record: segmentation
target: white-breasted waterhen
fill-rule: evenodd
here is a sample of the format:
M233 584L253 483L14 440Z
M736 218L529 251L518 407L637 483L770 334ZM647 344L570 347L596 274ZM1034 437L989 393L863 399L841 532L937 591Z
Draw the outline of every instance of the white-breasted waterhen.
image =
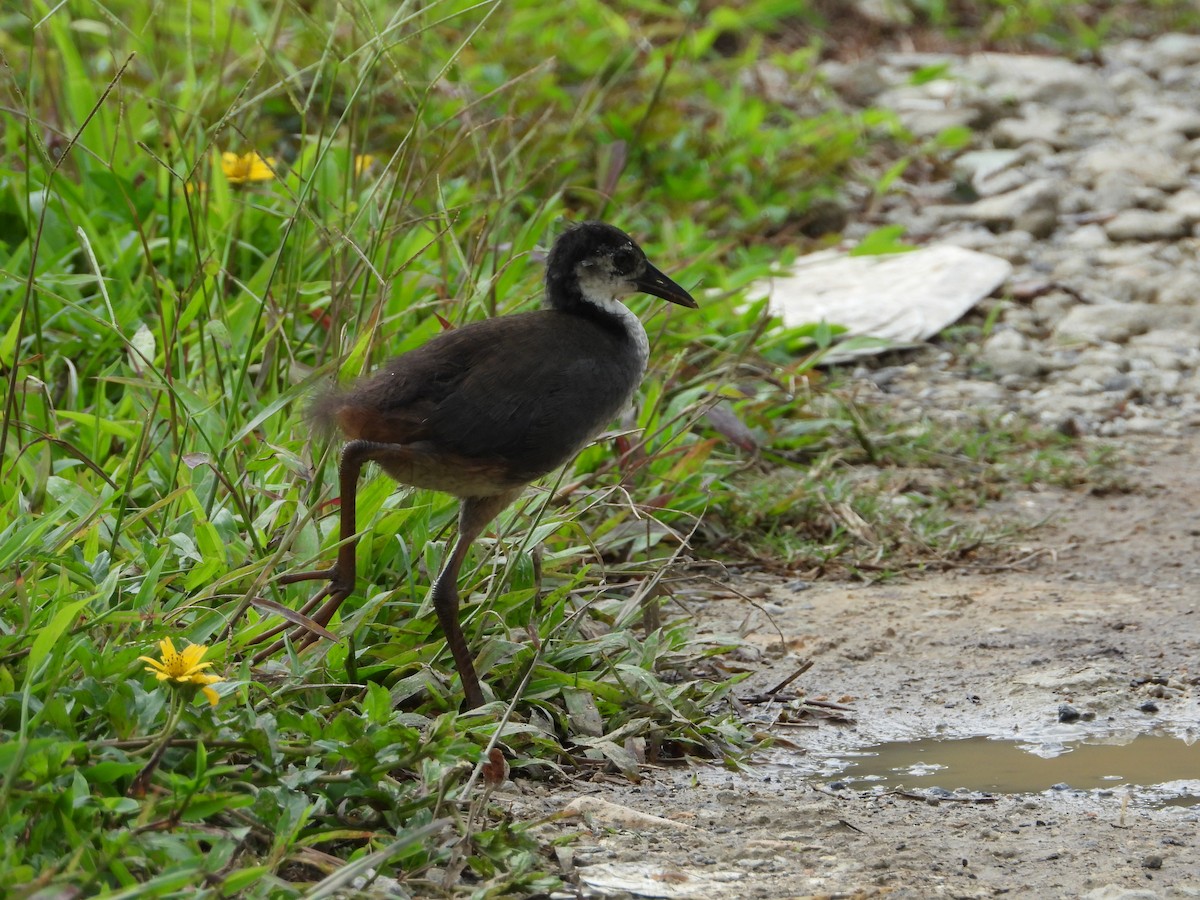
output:
M461 499L458 541L432 587L432 601L463 684L468 709L485 701L458 618L458 576L469 547L487 525L533 481L568 461L615 418L630 401L644 374L649 352L648 336L637 317L620 299L641 291L689 308L697 305L689 293L652 265L627 233L598 221L573 225L556 240L548 257L545 281L546 309L485 320L443 333L418 348L393 359L366 380L318 399L313 413L318 424L339 429L348 439L340 454L340 548L333 568L285 575L280 584L322 579L329 581L300 611L325 627L355 586L356 484L363 464L372 460L399 483L451 493ZM319 638L301 627L292 635L302 648ZM283 647L282 638L256 656L256 663ZM289 627L285 623L260 638L270 638Z

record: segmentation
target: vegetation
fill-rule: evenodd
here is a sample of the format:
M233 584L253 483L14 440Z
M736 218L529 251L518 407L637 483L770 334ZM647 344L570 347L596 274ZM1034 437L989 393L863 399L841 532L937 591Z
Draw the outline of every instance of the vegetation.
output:
M642 613L669 592L663 573L690 554L756 556L778 565L888 570L923 564L914 546L948 557L979 547L949 513L983 491L992 462L1046 460L1045 481L1073 469L1061 440L1017 434L981 441L992 423L934 443L920 422L895 441L884 413L861 409L813 369L830 329L783 330L740 292L803 235L819 242L848 180L880 183L907 139L889 115L820 104L812 48L763 39L821 18L775 0L717 4L493 2L214 0L185 4L37 0L0 11L0 145L0 573L0 886L9 897L65 885L91 896L322 896L380 871L414 894L459 889L481 896L530 893L547 884L534 839L487 802L501 747L510 767L532 777L594 765L634 776L645 759L732 758L748 739L726 703L732 682L698 677L724 648L698 641L678 615L656 628ZM465 628L499 703L462 715L424 592L447 549L456 508L452 499L366 480L360 492L359 590L333 625L341 642L251 670L246 651L308 589L275 585L275 575L331 558L336 537L330 446L309 440L305 399L328 378L351 378L452 324L528 306L539 295L540 252L564 220L607 217L640 237L663 269L702 297L701 310L648 319L656 347L636 419L502 517L492 549L476 550ZM865 468L946 472L932 488L855 476ZM782 96L751 75L766 62L788 82Z

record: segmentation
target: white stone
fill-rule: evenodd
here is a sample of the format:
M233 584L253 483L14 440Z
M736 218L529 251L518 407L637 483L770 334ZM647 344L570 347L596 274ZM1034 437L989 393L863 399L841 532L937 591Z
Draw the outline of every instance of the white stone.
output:
M1038 103L1065 113L1075 113L1085 110L1099 111L1108 114L1117 112L1116 102L1109 87L1096 69L1059 58L1014 54L982 53L971 56L962 70L963 77L983 86L991 96Z
M1174 212L1159 212L1141 209L1125 209L1104 225L1105 232L1112 241L1144 241L1169 240L1180 237L1187 233L1188 224L1182 215Z
M1184 164L1153 146L1138 146L1127 143L1110 141L1092 148L1084 153L1078 162L1077 171L1079 175L1090 180L1093 184L1106 173L1127 172L1141 183L1171 191L1178 190L1186 184L1186 168Z
M1147 304L1104 304L1078 306L1069 311L1054 329L1054 337L1060 343L1080 341L1096 342L1103 341L1124 341L1133 335L1143 333L1151 329L1151 314L1154 307Z
M1066 237L1064 241L1067 245L1080 249L1095 249L1106 246L1110 243L1109 239L1102 226L1094 222L1080 227Z
M1190 67L1200 62L1200 36L1178 33L1161 35L1150 43L1142 59L1154 70L1161 71L1169 67Z
M1066 135L1068 118L1058 110L1037 104L1025 104L1022 108L1022 116L1015 118L1005 118L996 123L991 130L992 141L999 147L1020 147L1037 142L1043 143L1052 148L1059 148L1069 145L1069 140Z
M1190 227L1200 220L1200 191L1189 188L1179 191L1168 198L1166 205L1166 209L1181 216Z

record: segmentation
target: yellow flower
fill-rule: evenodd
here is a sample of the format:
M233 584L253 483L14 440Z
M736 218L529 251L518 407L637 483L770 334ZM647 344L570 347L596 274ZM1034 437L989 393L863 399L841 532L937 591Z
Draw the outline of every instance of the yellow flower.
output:
M226 150L222 155L222 170L227 180L232 184L240 184L250 181L261 181L274 179L275 175L273 168L276 162L274 157L262 157L256 150L240 155Z
M208 649L206 645L191 644L180 652L176 650L170 638L164 638L160 643L162 661L143 656L138 659L147 663L146 671L154 673L159 681L169 681L181 684L191 684L200 685L202 691L212 707L218 704L219 694L208 685L225 680L220 676L202 671L211 666L212 662L200 662Z
M354 156L354 172L356 176L360 176L374 164L376 157L370 154L360 154Z

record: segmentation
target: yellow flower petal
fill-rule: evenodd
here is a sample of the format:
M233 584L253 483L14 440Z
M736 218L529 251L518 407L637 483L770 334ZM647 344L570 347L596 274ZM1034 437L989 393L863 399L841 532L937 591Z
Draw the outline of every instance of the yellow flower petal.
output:
M177 651L171 639L165 637L159 644L162 655L161 662L145 656L138 659L147 663L145 670L155 675L158 681L168 681L183 685L199 685L212 705L216 705L217 693L207 686L225 680L222 676L204 670L212 666L211 662L201 661L209 647L202 644L190 644L181 651Z
M226 178L232 184L240 184L250 181L261 181L274 179L275 175L273 168L276 162L273 157L262 157L256 150L240 155L226 150L222 155L221 167Z
M219 694L213 689L207 686L202 688L202 692L208 700L211 706L216 706L219 701Z
M206 645L201 645L191 644L182 651L181 658L181 664L185 674L204 668L211 666L211 662L207 662L201 663L200 661L208 649Z

